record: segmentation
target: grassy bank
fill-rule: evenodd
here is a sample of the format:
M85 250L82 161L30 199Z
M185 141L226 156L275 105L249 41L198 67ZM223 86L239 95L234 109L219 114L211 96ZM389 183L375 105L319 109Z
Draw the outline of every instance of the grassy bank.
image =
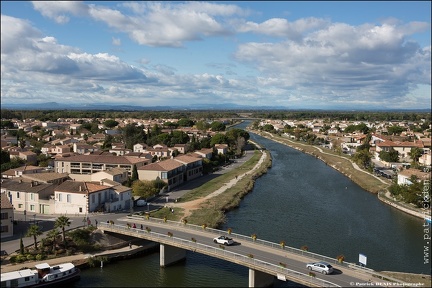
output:
M225 221L225 212L238 207L242 198L252 190L256 179L267 172L268 168L271 167L271 157L269 151L264 151L268 155L258 169L252 170L260 160L262 153L256 150L251 158L239 167L219 176L204 184L192 190L177 200L180 202L187 202L203 198L209 195L222 187L231 180L244 174L250 170L252 173L245 175L234 185L222 193L203 202L198 209L194 210L186 219L188 223L199 225L205 224L209 227L216 228ZM165 207L153 213L149 216L159 218L165 218L168 220L178 221L184 217L184 208L174 207L174 213L171 213L168 207Z
M267 156L259 168L241 178L237 183L237 184L229 188L224 192L216 196L209 199L201 204L201 208L193 211L191 215L187 219L188 223L191 223L201 225L205 223L207 226L216 228L225 221L225 212L229 211L239 206L241 199L247 194L252 191L256 179L267 172L268 168L271 167L271 157L269 152L266 150ZM247 162L237 169L225 174L225 181L217 179L213 180L218 180L217 185L222 186L224 182L228 181L234 177L245 173L252 170L259 160L261 156L261 152L256 151L254 156ZM213 186L213 191L219 188ZM212 186L209 181L210 186Z

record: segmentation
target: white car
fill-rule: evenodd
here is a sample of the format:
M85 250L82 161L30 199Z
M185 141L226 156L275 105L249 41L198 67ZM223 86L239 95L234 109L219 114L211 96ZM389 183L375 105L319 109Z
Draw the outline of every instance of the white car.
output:
M137 199L136 206L141 207L145 206L147 203L145 200L141 199L139 200L138 201Z
M220 236L218 237L217 237L213 239L214 243L218 243L224 245L230 245L234 244L234 240L233 242L232 238L228 238L227 236Z
M310 270L313 270L319 272L323 274L330 274L333 272L333 268L329 263L323 262L317 262L313 263L309 263L305 266Z

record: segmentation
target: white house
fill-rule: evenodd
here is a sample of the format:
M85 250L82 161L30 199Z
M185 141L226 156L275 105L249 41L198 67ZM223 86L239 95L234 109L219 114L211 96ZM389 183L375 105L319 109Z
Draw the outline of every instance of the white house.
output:
M85 215L92 212L101 211L111 212L119 210L130 209L132 192L130 188L117 189L113 186L101 185L105 183L95 182L66 181L55 188L55 210L56 214L70 214Z
M425 180L429 180L431 174L423 172L419 170L413 169L405 169L407 170L403 170L398 173L397 184L400 185L411 185L412 183L410 180L411 176L415 175L418 179L418 181Z

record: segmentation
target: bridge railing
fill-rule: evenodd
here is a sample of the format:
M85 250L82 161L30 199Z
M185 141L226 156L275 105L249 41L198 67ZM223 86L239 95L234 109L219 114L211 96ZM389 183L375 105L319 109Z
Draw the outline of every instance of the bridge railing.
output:
M167 224L171 226L181 227L192 230L199 231L203 231L203 230L219 235L223 235L231 237L236 241L241 242L245 241L277 249L282 249L281 244L263 240L258 238L254 240L251 236L244 235L235 233L228 233L227 231L206 227L201 226L192 224L185 224L178 221L164 220L159 218L149 217L148 219L143 216L128 216L129 219L133 219L149 221L155 223L162 223ZM312 258L318 261L324 261L333 264L339 265L343 267L347 267L361 270L370 273L376 272L374 270L369 268L363 267L354 263L346 262L340 262L335 258L333 258L315 253L292 247L288 246L284 246L283 249L284 251L303 256Z
M308 283L312 283L320 287L340 287L339 285L323 279L315 277L312 277L308 274L289 269L284 267L253 258L253 256L238 254L224 249L211 246L185 239L167 235L155 232L138 229L132 229L124 225L100 223L100 228L104 228L120 232L123 232L128 235L137 235L135 236L143 235L146 239L183 248L188 250L202 252L208 255L212 255L236 263L242 262L247 267L267 272L267 273L283 275L289 279L295 281L299 281Z

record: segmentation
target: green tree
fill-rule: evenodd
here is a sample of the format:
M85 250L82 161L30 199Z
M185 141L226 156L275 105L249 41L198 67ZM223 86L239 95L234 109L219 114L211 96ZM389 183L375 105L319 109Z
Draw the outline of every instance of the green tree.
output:
M28 229L26 235L26 237L33 237L34 241L34 245L35 249L39 249L37 247L37 237L43 234L42 230L41 229L38 225L31 225Z
M47 233L47 237L52 239L52 240L53 248L52 246L53 251L55 250L57 237L60 235L60 231L56 228L51 230Z
M0 152L1 152L1 156L0 161L2 163L7 163L11 161L9 152L2 150Z
M423 150L421 148L417 147L412 147L410 151L408 154L411 158L413 160L414 166L416 166L419 159L423 153Z
M192 127L194 125L194 121L186 118L181 118L183 119L178 119L180 120L176 123L181 127Z
M364 149L359 151L358 151L353 155L353 159L361 168L365 168L369 167L370 162L372 157L371 153L368 150Z
M379 158L384 161L389 162L398 162L399 160L399 155L397 151L392 147L388 150L390 151L385 151L383 150L379 152Z
M133 165L131 180L134 181L138 179L138 174L136 165Z
M134 196L147 198L155 195L159 192L157 187L155 186L155 182L153 181L141 180L137 180L132 183L132 191Z
M211 139L210 144L212 148L215 144L228 144L228 139L225 134L220 133L216 133Z
M110 120L107 120L103 123L105 127L110 128L110 129L115 127L120 123L112 119L108 119Z
M22 254L23 256L24 252L24 246L22 236L20 239L20 254Z
M222 124L224 123L217 121L213 121L215 122L212 122L210 126L212 131L224 131L226 128L225 124Z
M54 225L55 228L60 228L62 232L62 238L64 243L66 243L66 241L65 228L70 226L71 223L69 218L66 216L61 216L57 218Z
M210 128L210 124L205 121L199 120L201 121L197 121L195 125L198 130L206 132L204 131L206 131Z

